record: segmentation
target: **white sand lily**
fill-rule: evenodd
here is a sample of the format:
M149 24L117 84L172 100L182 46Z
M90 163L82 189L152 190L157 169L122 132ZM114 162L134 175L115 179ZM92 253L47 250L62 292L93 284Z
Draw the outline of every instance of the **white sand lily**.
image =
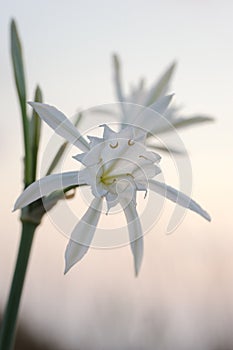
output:
M157 135L165 132L169 132L173 130L171 126L177 129L208 122L211 122L215 119L206 115L200 114L189 116L184 116L180 110L180 107L176 105L171 105L173 95L167 95L170 88L170 84L176 67L176 62L173 62L164 72L157 81L156 81L149 87L145 87L145 82L142 78L135 86L131 88L129 93L125 93L122 82L122 74L120 60L116 53L113 57L113 64L114 84L116 97L119 102L121 102L120 106L121 112L121 122L127 124L134 124L135 118L135 105L144 107L148 107L153 111L162 114L163 118L159 118L155 119L151 127L147 146L151 146L155 149L159 149L166 151L168 147L162 147L154 144L150 138L151 134ZM151 118L152 113L147 113L147 117ZM169 147L170 151L175 150L173 147ZM178 153L182 153L181 149Z
M101 213L103 199L106 199L108 211L119 203L122 207L127 221L129 233L129 239L134 259L135 272L136 276L139 271L143 255L143 234L136 208L136 197L137 191L146 191L150 189L174 202L199 214L210 222L210 216L197 203L184 194L169 186L153 179L160 171L159 165L160 155L147 150L145 145L146 133L133 127L129 126L118 132L113 131L107 125L103 125L103 138L88 137L89 143L84 139L68 119L57 109L48 105L39 103L29 103L43 120L61 136L84 152L73 157L84 166L82 170L49 175L33 183L20 195L15 204L14 210L22 208L40 198L46 196L59 189L64 189L71 186L90 185L94 198L88 210L74 228L65 253L65 273L85 255L92 241Z

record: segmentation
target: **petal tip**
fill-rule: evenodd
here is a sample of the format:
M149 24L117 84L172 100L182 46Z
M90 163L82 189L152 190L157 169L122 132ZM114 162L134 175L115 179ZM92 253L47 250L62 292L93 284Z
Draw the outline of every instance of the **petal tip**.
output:
M174 59L171 64L171 68L174 69L178 64L178 63L177 59Z
M38 102L29 101L26 103L32 107L32 108L36 109L36 107L45 106L47 106L45 104Z
M65 260L65 264L64 275L66 275L73 265L69 264L66 258Z
M138 261L135 259L134 260L134 275L136 279L139 275L140 270L141 266L142 260Z
M197 211L197 213L203 217L205 219L210 222L212 221L210 220L212 220L210 215L207 213L209 212L207 212L202 209L202 211L200 212Z
M13 212L14 212L19 209L21 209L21 207L19 203L18 204L18 200L17 200L14 205L12 211Z

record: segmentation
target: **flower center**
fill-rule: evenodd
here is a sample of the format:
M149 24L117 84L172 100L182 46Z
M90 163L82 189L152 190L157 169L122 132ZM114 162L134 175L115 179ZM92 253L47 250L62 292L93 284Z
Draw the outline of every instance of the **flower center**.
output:
M100 182L104 184L106 186L112 185L112 184L118 180L123 179L125 179L127 177L131 177L132 179L134 178L132 174L126 173L119 174L115 175L111 175L107 172L106 174L102 174L100 177Z
M100 182L101 182L105 185L107 186L112 184L117 180L116 177L117 176L110 176L106 174L107 175L102 174L104 175L100 176Z

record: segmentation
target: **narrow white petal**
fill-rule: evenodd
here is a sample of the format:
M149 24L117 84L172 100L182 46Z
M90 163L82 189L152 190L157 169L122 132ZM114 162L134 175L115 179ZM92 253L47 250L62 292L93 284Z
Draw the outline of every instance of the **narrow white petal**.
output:
M161 98L156 102L143 110L142 112L138 114L134 121L133 119L132 125L136 126L136 127L140 128L148 133L149 132L170 126L170 124L167 120L166 116L164 116L164 113L168 107L172 99L173 95L172 93L171 95L165 96ZM136 137L139 133L139 129L137 130L136 128L135 133Z
M103 142L103 138L100 138L92 136L87 136L88 140L89 138L90 144L89 143L90 147L91 148L92 148Z
M115 86L116 90L116 94L118 99L118 101L123 102L125 101L125 99L123 95L121 81L121 70L119 56L118 58L117 54L114 54L113 56L113 60L114 78Z
M14 210L22 208L38 199L42 197L50 194L51 192L75 185L81 185L85 184L85 177L86 171L75 171L57 174L48 175L37 181L36 181L26 188L23 192L18 198L14 206Z
M159 98L165 94L168 89L170 81L174 72L174 70L176 66L176 62L173 62L163 74L153 87L150 90L147 95L147 97L145 105L148 106L153 103Z
M115 207L118 203L118 195L113 193L107 192L105 198L106 196L107 209L107 213L109 212L111 208Z
M115 139L117 135L117 133L110 128L107 124L103 124L99 126L104 128L103 137L103 139L106 140Z
M201 206L189 197L183 193L163 183L153 180L149 180L149 188L153 191L163 196L180 205L193 211L197 213L207 220L211 222L211 218L207 212L201 208Z
M135 275L137 276L139 272L142 261L143 255L143 234L141 224L136 209L135 204L132 200L128 205L124 206L124 200L121 198L120 202L123 208L128 225L128 227L130 242L131 250L133 254L134 259Z
M122 118L124 122L127 121L127 116L124 102L126 102L125 99L122 87L121 74L121 70L119 57L115 54L113 56L114 80L114 82L116 94L116 96L119 102L121 102L120 105L121 110L122 114Z
M84 152L89 150L88 142L84 139L77 129L69 120L65 115L54 107L49 105L35 102L28 102L35 110L43 121L45 121L56 133L64 138L69 142L79 148Z
M169 106L174 95L175 94L171 94L169 95L164 96L159 99L154 103L149 106L148 107L153 110L163 115Z
M94 198L89 208L79 222L75 227L71 235L71 238L67 246L65 254L65 273L67 273L72 266L82 259L85 254L86 254L88 250L94 235L101 213L102 203L102 199Z
M173 123L174 127L178 128L185 127L192 125L197 124L208 122L213 122L214 120L214 118L212 117L199 115L195 115L190 117L184 118L185 117L177 118L173 121Z
M102 154L102 150L104 146L104 143L102 142L97 144L96 145L96 146L90 149L89 152L85 152L83 153L72 157L84 165L88 167L96 164L101 160Z

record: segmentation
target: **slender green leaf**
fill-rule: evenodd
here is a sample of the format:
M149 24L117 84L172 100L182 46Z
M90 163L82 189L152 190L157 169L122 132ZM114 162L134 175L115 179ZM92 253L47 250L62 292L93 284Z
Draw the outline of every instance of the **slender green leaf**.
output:
M21 108L22 111L26 112L26 88L25 83L24 68L23 64L22 51L20 39L18 33L16 24L14 20L12 20L11 23L11 50L12 60L14 72L14 76Z
M24 181L25 187L29 185L32 181L31 172L31 154L30 145L29 124L29 120L27 116L26 99L26 92L24 72L21 43L18 33L16 23L12 19L10 28L11 38L11 53L14 75L15 81L21 110L23 127L24 141L25 156L24 157Z
M46 173L46 175L47 175L51 174L58 165L61 160L63 159L64 153L68 145L68 142L64 142L59 148L48 169ZM82 114L83 113L79 112L77 117L74 123L75 126L77 127L80 122L82 117Z
M46 173L46 175L48 175L52 173L55 168L58 164L58 163L61 159L61 158L64 154L65 151L68 144L68 142L64 142L59 148L57 152L48 169Z
M37 161L38 152L40 140L41 126L41 120L37 113L36 113L34 109L33 110L30 126L31 145L32 159L32 178L33 182L36 179ZM35 91L34 102L38 102L42 103L43 101L42 94L41 90L39 86L37 86Z

